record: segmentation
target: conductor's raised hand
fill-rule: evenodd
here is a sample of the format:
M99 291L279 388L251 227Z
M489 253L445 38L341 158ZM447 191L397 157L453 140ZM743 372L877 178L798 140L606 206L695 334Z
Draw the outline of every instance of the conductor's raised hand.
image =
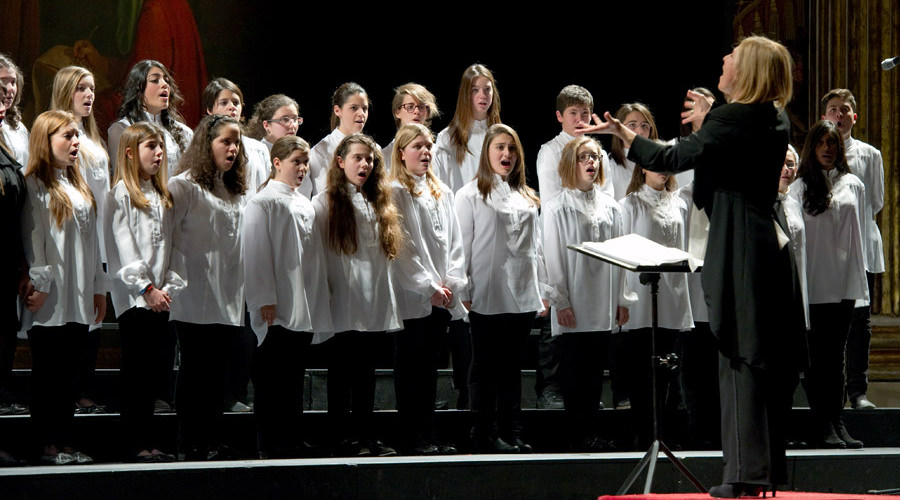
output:
M592 121L595 125L588 125L577 130L583 134L605 134L617 136L623 141L626 148L630 148L632 142L636 133L629 129L620 121L615 118L608 112L604 112L602 120L597 114L592 114Z
M705 117L711 109L714 99L688 89L684 103L684 110L681 114L682 124L692 124L692 128L696 130L700 128L699 125L703 123Z

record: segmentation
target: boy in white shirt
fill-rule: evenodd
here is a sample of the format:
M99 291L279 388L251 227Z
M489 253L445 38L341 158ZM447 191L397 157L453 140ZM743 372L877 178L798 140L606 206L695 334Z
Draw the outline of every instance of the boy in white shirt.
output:
M563 149L572 140L581 135L579 129L590 124L593 108L593 97L587 89L578 85L568 85L561 90L556 99L556 117L562 128L561 133L541 146L537 158L537 170L539 185L539 193L542 201L546 202L561 192L562 186L558 168ZM538 400L536 405L540 408L552 408L559 409L563 407L563 403L556 374L559 362L554 339L550 332L550 321L543 321L538 348L538 369L535 389ZM609 179L609 165L606 152L600 149L604 179ZM612 196L612 183L606 180L601 189Z
M879 228L874 221L874 216L882 209L884 201L884 173L882 155L878 149L851 136L852 129L858 118L856 99L849 89L832 89L822 99L823 118L836 124L845 143L846 157L850 170L865 184L865 197L860 208L864 213L867 221L863 244L865 253L866 269L870 301L873 297L874 275L885 271L882 239ZM867 399L869 355L871 337L870 304L861 305L857 300L846 347L847 394L852 408L870 409L876 406Z

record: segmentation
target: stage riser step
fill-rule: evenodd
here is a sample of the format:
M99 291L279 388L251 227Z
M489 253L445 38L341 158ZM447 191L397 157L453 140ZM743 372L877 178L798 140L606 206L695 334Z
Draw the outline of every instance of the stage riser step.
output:
M119 369L98 369L95 374L93 388L88 391L98 403L106 406L115 413L120 408L120 396ZM308 369L304 378L304 397L306 410L325 410L327 406L327 369ZM376 385L375 408L381 410L396 410L396 401L394 391L393 372L389 369L378 369L376 373ZM443 369L438 371L437 394L436 399L447 403L448 407L452 409L456 408L459 392L453 385L452 370ZM30 400L30 369L18 369L13 371L13 377L9 393L14 401L28 404ZM537 403L535 370L522 370L521 395L523 408L537 408ZM606 408L613 408L611 386L608 372L605 372L602 401ZM808 407L805 393L799 386L794 396L793 407ZM250 401L252 401L252 382L249 386Z
M615 493L642 455L636 453L627 455L537 456L526 458L506 456L473 456L444 461L412 461L404 459L381 459L338 461L278 461L245 463L191 464L109 468L95 466L71 467L67 470L7 470L0 472L0 488L5 498L28 499L70 499L127 498L135 500L218 498L315 498L383 500L406 499L519 499L523 500L588 499ZM900 455L896 449L856 456L845 454L788 457L790 490L860 494L872 489L886 489L896 486L896 471L900 469ZM661 458L655 470L652 491L656 493L686 493L696 491L667 460ZM721 482L721 455L682 456L683 462L705 486ZM644 485L641 480L631 491L637 494Z
M79 415L75 417L76 446L102 462L122 461L122 422L117 414L103 415ZM900 434L896 425L900 418L900 409L879 409L865 412L844 411L844 419L853 436L863 441L868 448L900 447ZM569 432L570 425L563 410L523 410L524 438L542 452L568 452ZM223 418L223 436L240 458L256 458L256 423L254 414L227 413ZM37 452L32 431L31 419L27 416L1 416L0 423L1 448L23 457L28 457ZM595 427L598 434L605 439L615 441L619 451L636 451L633 440L635 418L629 410L603 410ZM436 412L436 427L440 441L456 444L462 451L468 448L472 416L469 411L445 410ZM306 439L316 444L327 444L332 431L330 418L327 412L313 411L304 414L298 425L303 428ZM153 428L148 430L161 438L160 443L165 450L176 450L177 423L176 414L158 414L153 417ZM789 440L810 440L813 427L809 409L795 409L790 413L786 431ZM377 411L374 417L374 427L388 444L398 445L400 432L396 411ZM664 433L664 437L671 448L676 449L681 445L688 449L683 430Z

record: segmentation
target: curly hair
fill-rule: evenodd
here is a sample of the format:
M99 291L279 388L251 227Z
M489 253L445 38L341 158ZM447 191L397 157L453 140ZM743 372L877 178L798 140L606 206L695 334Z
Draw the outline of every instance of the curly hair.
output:
M249 136L255 139L260 140L266 136L267 132L263 126L263 122L271 120L279 108L286 106L293 106L299 114L300 109L297 101L283 94L275 94L267 97L255 105L253 113L247 126Z
M329 245L336 253L350 255L356 253L358 245L356 219L347 178L339 163L348 155L353 144L361 144L370 150L374 157L373 168L361 189L362 194L373 207L375 213L381 247L386 256L392 260L396 258L403 243L403 231L401 227L399 213L391 198L391 191L384 170L384 162L381 150L372 138L364 134L356 133L345 137L337 146L328 172L326 194L329 207L327 224Z
M240 124L237 119L222 115L208 115L202 119L195 131L193 138L179 164L180 172L189 171L193 180L207 190L212 190L218 171L213 159L212 143L219 135L222 128L233 124L240 132ZM223 181L228 192L234 195L244 195L247 189L246 178L246 167L248 160L240 141L238 141L238 155L231 169L223 174Z
M123 101L118 111L118 118L126 118L131 124L146 120L145 115L144 93L146 89L148 76L152 69L156 68L161 70L169 88L169 106L160 113L160 123L174 138L180 149L184 151L187 146L187 140L181 128L176 126L175 122L185 123L178 110L184 100L180 93L177 85L168 69L160 62L148 59L140 61L134 65L128 74L123 92Z

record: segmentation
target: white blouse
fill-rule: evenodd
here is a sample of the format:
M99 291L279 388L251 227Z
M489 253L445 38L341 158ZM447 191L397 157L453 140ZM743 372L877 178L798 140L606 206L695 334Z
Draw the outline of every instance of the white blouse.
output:
M517 191L511 190L510 185L495 173L491 195L485 201L477 188L477 180L472 180L457 192L455 206L461 229L469 288L458 295L461 301L471 300L471 310L481 314L540 312L544 310L542 299L549 299L550 294L543 257L541 231L538 215L538 207Z
M102 144L94 141L85 133L83 123L79 123L80 136L79 163L81 167L81 171L94 197L97 209L97 221L105 221L107 198L110 188L109 158ZM108 262L106 253L104 229L100 227L99 234L99 240L102 262Z
M396 139L392 139L389 144L382 148L382 154L384 158L385 164L385 172L390 172L392 159L392 152L395 140Z
M318 194L324 192L327 186L327 174L331 164L335 150L339 144L346 136L339 128L335 128L312 148L310 152L309 167L309 174L304 180L299 188L300 192L311 199Z
M20 165L22 169L26 169L29 156L29 132L26 126L20 121L17 127L13 128L5 119L0 122L0 131L3 135L5 143L13 154L16 160Z
M687 273L688 288L693 322L709 322L708 310L702 285L701 273L699 272ZM687 208L685 235L685 241L689 242L691 237L691 219L692 211L696 208L693 202L693 183L692 181L687 184L676 191L685 204Z
M786 193L778 193L778 199L781 203L781 208L787 222L790 241L791 250L794 257L798 275L804 307L804 315L807 329L809 329L809 310L806 253L806 236L803 209L798 199L790 194L790 185Z
M883 273L885 269L882 236L879 228L875 222L874 217L882 210L884 203L884 172L882 156L879 150L868 144L850 137L845 141L846 157L851 172L861 180L865 187L865 196L862 203L866 224L863 236L866 259L866 270L872 273Z
M355 216L357 235L357 251L351 255L335 252L328 243L329 204L327 191L320 192L313 200L316 216L315 223L319 233L319 240L325 247L327 276L330 293L331 314L335 332L351 331L394 331L402 328L390 272L391 263L382 250L375 213L364 196L348 183Z
M152 115L148 112L144 110L145 121L153 123L157 125L163 130L166 144L165 145L168 167L169 178L172 178L178 170L178 163L183 153L177 142L171 132L166 129L162 124L160 114ZM118 146L121 136L124 131L132 122L127 118L122 118L108 127L108 147L110 162L113 172L115 171ZM193 131L186 125L178 121L172 120L173 125L181 129L184 138L185 150L191 141L193 136Z
M577 138L562 130L557 136L541 146L537 158L537 172L540 190L540 196L543 203L548 201L560 193L563 189L559 172L559 164L563 150L568 143ZM601 187L601 191L614 198L614 190L613 183L610 178L610 167L607 153L601 149L600 153L601 157L600 162L603 174L604 181Z
M598 242L624 235L621 207L596 184L592 190L585 192L575 189L564 188L558 195L543 205L542 211L544 224L543 245L549 285L552 291L550 301L554 308L551 314L551 333L555 336L570 332L612 331L616 326L617 306L628 307L636 297L632 294L626 294L624 288L624 273L620 268L568 249L568 244L590 241ZM562 326L558 323L557 311L572 307L577 325L573 328Z
M132 202L131 195L121 179L109 194L104 229L107 245L108 269L112 282L111 294L117 317L133 307L150 309L140 292L149 285L168 293L175 303L176 297L188 285L183 277L186 273L183 269L175 270L172 254L173 246L171 209L165 209L160 196L149 180L140 182L141 191L150 204L145 208L138 208Z
M633 161L627 159L629 149L624 149L625 161L624 166L617 163L614 157L609 156L609 179L613 182L614 198L619 201L625 198L627 190L632 178L635 165Z
M456 193L466 184L476 177L483 144L488 126L486 120L473 120L469 135L465 157L461 163L457 162L456 149L451 143L450 138L449 128L445 128L438 134L434 148L433 169L436 176L444 182Z
M807 274L809 304L835 303L845 300L869 300L865 270L865 258L863 242L866 220L858 201L865 198L865 186L855 175L840 175L835 168L826 173L832 184L830 205L824 213L814 216L803 210L806 239ZM797 186L789 192L802 208L807 187L803 179L799 179L791 186Z
M42 182L32 175L26 178L28 193L24 210L22 228L26 259L29 265L29 275L35 290L49 294L40 310L32 314L26 310L22 322L23 331L33 326L62 326L69 322L90 325L94 324L96 315L93 302L94 295L105 295L110 287L101 264L95 211L88 201L68 180L63 169L56 169L54 173L73 206L73 214L66 219L61 227L57 225L50 210L50 193Z
M687 206L677 193L664 190L658 192L644 183L641 189L630 194L619 202L622 208L625 234L637 234L665 246L686 250L686 236ZM658 327L676 330L688 330L694 327L686 273L661 273L658 298ZM639 273L626 271L626 288L636 292L639 298L638 302L629 309L629 320L622 328L629 330L652 327L652 310L650 286L639 284Z
M242 134L242 145L248 160L246 167L246 171L247 191L244 197L245 204L251 198L256 195L261 185L265 183L269 176L271 171L271 163L269 150L263 143L248 136Z
M273 179L246 205L242 225L242 234L244 261L245 290L252 329L256 334L259 345L264 342L269 327L260 314L261 306L276 305L274 324L293 331L315 331L314 344L328 339L334 330L329 307L325 257L322 242L314 232L315 211L310 201L287 184Z
M168 185L174 201L172 212L174 260L176 269L185 269L188 286L177 300L171 303L170 320L201 324L221 324L239 326L243 324L244 314L243 266L241 259L241 226L242 208L240 195L233 195L226 190L220 174L216 176L213 188L210 192L195 182L188 171L170 179Z
M454 195L447 185L441 182L441 197L435 200L424 176L414 177L416 183L414 188L419 195L414 197L399 181L392 182L393 200L402 217L402 223L407 239L403 249L393 265L393 278L400 317L405 320L428 316L432 311L431 296L443 286L449 288L455 297L449 309L454 320L462 318L467 315L458 298L458 293L466 287L467 282L461 232L454 207Z

